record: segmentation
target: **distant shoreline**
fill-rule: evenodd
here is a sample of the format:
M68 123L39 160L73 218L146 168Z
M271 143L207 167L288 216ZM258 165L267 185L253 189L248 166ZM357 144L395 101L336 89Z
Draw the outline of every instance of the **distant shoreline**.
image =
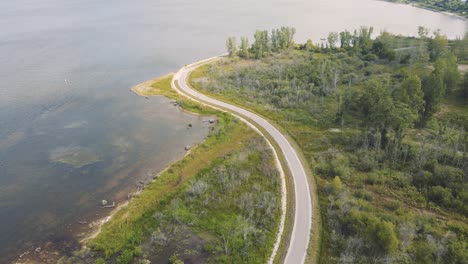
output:
M457 18L462 20L466 22L468 22L468 17L466 17L461 14L455 13L448 11L441 10L425 6L420 4L409 2L396 1L386 0L379 0L377 1L382 1L390 3L397 4L412 6L416 8L418 8L434 12L443 14Z

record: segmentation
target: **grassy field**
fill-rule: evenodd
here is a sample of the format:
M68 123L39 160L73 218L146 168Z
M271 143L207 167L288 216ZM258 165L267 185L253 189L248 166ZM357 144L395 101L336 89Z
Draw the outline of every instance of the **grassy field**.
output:
M279 177L274 165L272 154L263 139L251 129L228 114L219 112L184 99L170 88L171 74L135 87L131 90L143 96L163 95L176 100L181 107L187 111L216 117L216 124L205 141L193 148L185 158L177 162L165 171L138 196L133 199L128 205L117 212L110 222L104 225L99 235L87 244L101 256L96 262L127 263L149 259L158 263L165 262L178 263L183 260L210 263L262 263L269 257L275 238L280 212Z

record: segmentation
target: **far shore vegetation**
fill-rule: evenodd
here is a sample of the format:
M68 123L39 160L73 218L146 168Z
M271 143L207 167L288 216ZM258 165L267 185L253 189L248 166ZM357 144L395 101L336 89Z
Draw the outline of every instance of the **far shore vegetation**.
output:
M462 16L468 19L468 2L465 0L385 0L383 1L394 2L399 3L412 4L416 6L429 9L435 11L439 11L448 12Z
M203 93L257 112L287 131L301 149L317 181L322 219L322 236L319 263L468 263L468 99L468 74L459 71L468 60L468 33L463 39L449 40L439 31L432 33L420 26L418 37L406 37L384 32L373 39L373 28L364 26L354 31L331 32L322 42L308 41L300 45L294 42L294 28L284 27L272 31L256 30L251 46L248 39L231 37L225 42L230 56L199 68L190 76L191 85Z
M227 113L222 113L185 99L170 87L172 74L135 86L133 91L143 96L164 95L176 101L183 109L215 119L216 123L209 135L200 145L192 148L185 158L175 163L162 173L126 206L121 209L102 228L98 236L87 243L92 250L91 259L95 259L95 263L169 263L178 264L186 262L197 263L265 263L270 256L278 228L280 213L280 181L272 153L264 139L250 128ZM77 263L79 257L71 257L62 263ZM84 254L90 256L89 252Z

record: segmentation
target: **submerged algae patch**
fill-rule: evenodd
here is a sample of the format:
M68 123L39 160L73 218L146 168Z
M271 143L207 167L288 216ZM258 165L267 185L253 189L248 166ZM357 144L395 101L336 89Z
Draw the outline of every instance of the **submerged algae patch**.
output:
M74 167L75 168L80 168L87 165L93 164L100 161L100 156L90 149L82 147L61 147L54 149L51 153L49 157L49 161L52 162L66 164Z

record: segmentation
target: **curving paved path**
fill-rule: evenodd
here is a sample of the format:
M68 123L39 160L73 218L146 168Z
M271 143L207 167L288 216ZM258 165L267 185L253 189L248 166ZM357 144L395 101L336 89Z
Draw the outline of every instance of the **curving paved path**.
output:
M303 166L295 150L290 143L282 133L265 119L258 115L239 107L209 97L196 91L188 85L187 80L189 73L199 66L220 57L215 57L186 66L180 69L174 76L172 82L172 88L183 94L197 101L211 105L220 107L229 111L236 115L239 115L251 119L246 123L254 122L265 130L276 142L279 146L284 156L293 179L295 196L295 213L293 230L285 261L288 264L299 264L304 263L306 256L311 228L312 212L311 200L307 176ZM177 81L179 88L175 83ZM275 250L272 257L274 258Z

